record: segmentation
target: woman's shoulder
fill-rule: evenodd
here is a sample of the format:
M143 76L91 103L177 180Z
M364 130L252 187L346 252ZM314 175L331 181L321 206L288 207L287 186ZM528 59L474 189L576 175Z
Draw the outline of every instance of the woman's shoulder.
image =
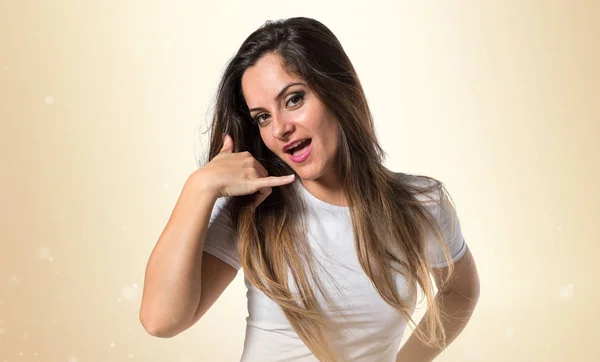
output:
M398 178L402 180L418 186L427 186L431 185L434 181L438 181L433 178L432 177L420 174L409 173L403 172L394 172L394 173Z
M429 201L438 202L442 199L445 192L445 188L443 182L435 178L426 175L406 173L404 172L394 172L397 178L401 183L401 185L405 188L419 200L425 202Z

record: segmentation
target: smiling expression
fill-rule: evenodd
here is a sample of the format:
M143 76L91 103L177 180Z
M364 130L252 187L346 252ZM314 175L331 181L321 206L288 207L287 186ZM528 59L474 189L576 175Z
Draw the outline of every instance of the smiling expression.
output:
M328 178L333 175L335 158L337 152L339 131L337 121L303 79L286 71L280 57L274 53L269 53L259 59L257 63L245 71L242 78L242 91L254 123L259 129L261 137L265 145L276 155L290 166L302 180L317 180L323 177ZM298 163L293 161L290 154L282 149L291 142L303 139L311 139L310 144L305 150L310 147L310 154L306 160Z

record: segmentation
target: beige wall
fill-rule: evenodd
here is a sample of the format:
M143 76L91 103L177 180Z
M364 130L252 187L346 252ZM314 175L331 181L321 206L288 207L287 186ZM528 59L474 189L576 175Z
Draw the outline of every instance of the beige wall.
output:
M196 326L175 338L163 341L146 335L137 316L146 260L172 209L184 181L206 149L205 121L221 70L243 39L266 19L303 15L320 19L339 36L360 74L375 116L378 135L389 156L386 165L398 171L427 174L445 181L458 207L464 233L479 265L483 294L471 324L437 361L579 361L597 361L600 241L598 227L600 136L600 49L597 1L472 1L452 2L370 1L365 5L307 0L302 2L258 1L52 1L1 0L0 5L0 213L0 361L46 361L69 362L106 361L237 361L242 350L246 310L245 293L241 273L217 304Z

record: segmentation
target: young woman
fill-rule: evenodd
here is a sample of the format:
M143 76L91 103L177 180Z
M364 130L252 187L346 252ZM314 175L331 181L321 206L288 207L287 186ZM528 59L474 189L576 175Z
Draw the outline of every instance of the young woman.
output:
M432 178L390 171L383 166L384 153L378 142L366 98L354 68L334 34L320 22L306 18L293 18L265 24L247 38L224 72L217 94L208 162L190 175L170 218L151 255L147 267L140 316L144 328L153 336L172 337L187 329L202 317L242 268L248 290L248 312L246 336L242 361L391 361L416 362L433 360L466 326L480 293L476 266L463 237L458 217L443 183ZM419 290L427 300L428 310L418 326L411 320ZM398 350L407 324L414 328L413 336ZM432 275L439 292L434 294Z

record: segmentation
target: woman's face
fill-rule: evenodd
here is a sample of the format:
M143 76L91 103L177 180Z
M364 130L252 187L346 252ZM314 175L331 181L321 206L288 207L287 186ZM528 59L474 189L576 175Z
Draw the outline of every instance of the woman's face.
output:
M281 59L278 55L270 53L261 58L254 66L247 69L242 78L242 91L251 115L259 128L262 140L271 151L290 166L302 180L316 180L324 178L329 182L335 180L334 162L337 151L339 131L337 121L303 80L287 72L284 68ZM304 141L299 146L290 150L284 148L298 141Z

